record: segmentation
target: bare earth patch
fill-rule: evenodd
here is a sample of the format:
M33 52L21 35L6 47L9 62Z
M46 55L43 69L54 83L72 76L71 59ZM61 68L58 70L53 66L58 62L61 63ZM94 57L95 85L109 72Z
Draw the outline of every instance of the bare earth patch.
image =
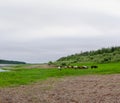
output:
M22 86L9 88L0 89L0 103L120 103L120 74L115 74L117 75L106 75L100 76L102 75L97 76L97 75L88 76L70 77L63 78L58 80L59 79L50 79L46 81L29 85Z

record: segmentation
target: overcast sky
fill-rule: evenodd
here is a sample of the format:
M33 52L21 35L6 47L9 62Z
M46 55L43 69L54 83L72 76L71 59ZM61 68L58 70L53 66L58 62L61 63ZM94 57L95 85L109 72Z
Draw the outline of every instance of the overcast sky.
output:
M16 60L23 61L30 63L39 63L43 62L54 61L63 56L66 56L72 54L78 53L82 51L95 50L103 47L120 46L120 0L0 0L0 59Z

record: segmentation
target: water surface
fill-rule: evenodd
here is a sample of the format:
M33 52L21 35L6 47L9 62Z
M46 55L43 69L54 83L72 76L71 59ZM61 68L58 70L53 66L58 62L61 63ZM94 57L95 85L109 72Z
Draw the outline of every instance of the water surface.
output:
M0 64L0 72L6 72L10 70L4 70L1 68L11 66L11 64Z
M0 72L7 72L9 70L6 70L0 69Z

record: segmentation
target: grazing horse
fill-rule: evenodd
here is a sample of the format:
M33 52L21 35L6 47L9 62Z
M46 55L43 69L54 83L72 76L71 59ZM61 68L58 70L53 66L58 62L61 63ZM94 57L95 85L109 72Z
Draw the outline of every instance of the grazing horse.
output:
M96 65L92 66L91 65L91 69L96 68L98 68L98 66L94 66Z
M67 66L69 69L74 68L73 66Z
M58 70L62 70L62 66L58 66Z
M83 66L80 66L77 68L82 69L83 69Z
M82 66L82 69L88 69L88 66Z
M88 66L79 66L78 69L88 69Z
M74 69L78 69L78 66L73 66Z
M69 67L67 66L63 67L66 69Z

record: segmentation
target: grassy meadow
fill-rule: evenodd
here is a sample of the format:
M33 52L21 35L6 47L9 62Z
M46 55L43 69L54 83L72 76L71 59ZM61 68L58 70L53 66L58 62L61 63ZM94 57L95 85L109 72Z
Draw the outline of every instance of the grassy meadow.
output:
M15 86L24 85L32 83L37 82L48 79L53 77L56 78L64 77L69 76L73 76L90 75L98 75L115 74L119 74L120 72L120 62L116 63L112 63L100 64L94 64L96 65L99 67L95 69L88 68L90 69L76 69L78 70L72 69L65 69L59 70L55 68L51 69L47 69L37 68L28 69L27 70L26 65L22 65L18 66L20 65L14 67L10 67L12 68L10 72L0 72L0 87L8 87ZM88 66L93 65L93 64L89 63L85 63L87 64L83 64ZM73 64L76 65L83 65L82 63L80 64Z

